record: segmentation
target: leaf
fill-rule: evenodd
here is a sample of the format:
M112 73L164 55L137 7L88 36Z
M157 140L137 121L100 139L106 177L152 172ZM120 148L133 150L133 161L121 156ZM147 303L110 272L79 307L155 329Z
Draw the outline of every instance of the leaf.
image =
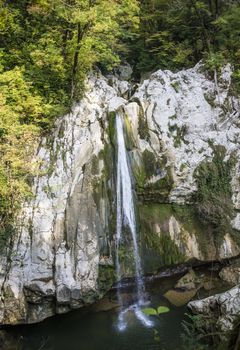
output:
M157 310L157 313L160 314L166 313L170 311L171 310L167 307L163 306L159 306Z
M157 315L158 314L156 310L153 308L144 308L145 309L141 309L143 310L141 311L147 315Z

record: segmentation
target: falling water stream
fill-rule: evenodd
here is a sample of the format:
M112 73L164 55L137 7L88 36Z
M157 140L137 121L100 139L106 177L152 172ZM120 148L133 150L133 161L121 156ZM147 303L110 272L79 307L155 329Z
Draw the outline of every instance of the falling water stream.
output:
M117 217L116 240L116 263L117 277L119 282L118 293L118 300L121 308L118 325L119 330L124 330L128 324L125 321L125 315L129 310L133 310L137 318L147 327L151 327L152 323L145 314L141 311L140 306L145 303L144 294L144 284L142 276L142 271L137 239L136 221L135 212L132 184L131 169L129 165L127 152L125 144L124 135L123 120L120 112L118 112L116 116L116 127L118 151L117 160ZM123 228L124 226L129 228L132 237L134 258L137 295L137 303L124 310L120 289L121 289L121 266L119 258L119 248L121 243Z

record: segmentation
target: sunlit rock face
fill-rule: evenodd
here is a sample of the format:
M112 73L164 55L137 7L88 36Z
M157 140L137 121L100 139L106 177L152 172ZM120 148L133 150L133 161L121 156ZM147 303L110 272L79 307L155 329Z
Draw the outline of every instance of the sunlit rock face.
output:
M104 77L99 74L90 77L87 83L85 96L80 103L73 107L71 113L58 120L52 136L42 140L36 156L41 164L41 170L33 185L33 198L24 207L13 237L1 260L1 288L0 323L11 324L37 322L57 313L62 313L92 303L103 295L110 287L115 278L114 261L114 240L116 220L115 205L116 183L115 179L116 155L115 112L120 108L124 111L126 143L134 177L134 186L139 204L137 208L142 251L147 260L144 264L146 273L155 271L158 267L192 259L207 260L231 257L239 254L239 249L230 231L231 226L240 231L240 186L239 145L240 135L239 101L230 95L231 70L229 66L225 67L218 82L219 87L202 73L200 65L194 68L174 74L168 71L158 71L137 87L115 76ZM233 157L231 172L231 195L235 212L228 229L224 232L220 241L216 242L212 234L190 210L194 205L194 195L198 190L195 171L203 161L213 162L215 146L224 146L223 164ZM132 274L126 267L126 274Z
M108 163L111 163L111 154L105 148L105 144L109 144L107 118L108 103L118 92L109 86L104 78L91 77L87 84L87 92L81 103L73 107L72 112L57 122L57 126L53 136L48 139L43 139L39 147L38 158L42 163L40 176L34 180L33 190L34 198L23 209L19 231L13 240L12 245L8 252L10 259L2 262L2 271L1 275L2 293L0 318L2 323L15 323L39 321L56 313L61 313L95 301L109 286L108 280L105 289L101 281L101 273L109 270L113 271L108 242L109 229L108 225L111 215L111 209L107 194L108 188L114 187L107 175L103 177L106 172L104 163L105 156L109 156ZM105 255L109 258L104 259Z

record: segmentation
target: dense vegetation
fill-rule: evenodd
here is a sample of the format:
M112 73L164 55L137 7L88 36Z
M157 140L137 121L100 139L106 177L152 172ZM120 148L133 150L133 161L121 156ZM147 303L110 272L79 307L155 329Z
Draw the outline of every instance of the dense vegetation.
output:
M53 123L54 117L66 111L72 100L80 98L83 88L83 82L86 75L96 63L104 70L110 70L120 63L120 53L124 53L127 49L124 40L131 41L139 22L137 1L133 0L27 0L16 0L6 1L0 0L0 30L1 40L0 63L0 210L0 230L4 231L13 218L14 213L23 199L30 194L28 182L37 170L37 164L29 161L33 155L36 137L50 129Z
M230 61L235 64L235 76L240 82L240 46L239 42L240 32L240 2L232 0L143 0L141 4L139 36L134 48L135 56L136 68L138 72L142 72L156 69L158 67L175 70L184 67L192 66L203 58L209 69L212 70L219 67L226 62Z
M178 69L191 66L204 58L206 68L212 72L229 60L234 66L235 87L240 86L240 5L238 1L221 0L69 0L0 0L0 40L1 44L0 57L0 230L3 232L11 221L22 200L30 195L29 184L31 178L37 171L37 164L31 161L36 141L40 134L48 132L53 124L54 117L63 113L68 109L72 101L80 98L84 88L83 83L87 73L96 65L105 72L117 67L121 61L126 60L133 64L136 79L143 73L159 68Z

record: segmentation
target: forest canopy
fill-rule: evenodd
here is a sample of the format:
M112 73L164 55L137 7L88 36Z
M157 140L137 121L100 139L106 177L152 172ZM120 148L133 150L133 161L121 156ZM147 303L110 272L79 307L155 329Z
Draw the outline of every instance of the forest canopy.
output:
M29 184L32 176L37 173L37 164L31 161L38 136L51 131L55 117L67 112L72 102L80 99L84 91L84 80L89 71L97 67L104 72L112 71L122 62L128 62L133 66L135 79L139 79L143 73L161 68L174 70L191 67L202 59L210 73L230 61L234 68L233 76L236 91L240 91L240 1L220 0L77 0L16 0L6 1L0 0L0 156L0 230L5 238L22 200L31 195Z

